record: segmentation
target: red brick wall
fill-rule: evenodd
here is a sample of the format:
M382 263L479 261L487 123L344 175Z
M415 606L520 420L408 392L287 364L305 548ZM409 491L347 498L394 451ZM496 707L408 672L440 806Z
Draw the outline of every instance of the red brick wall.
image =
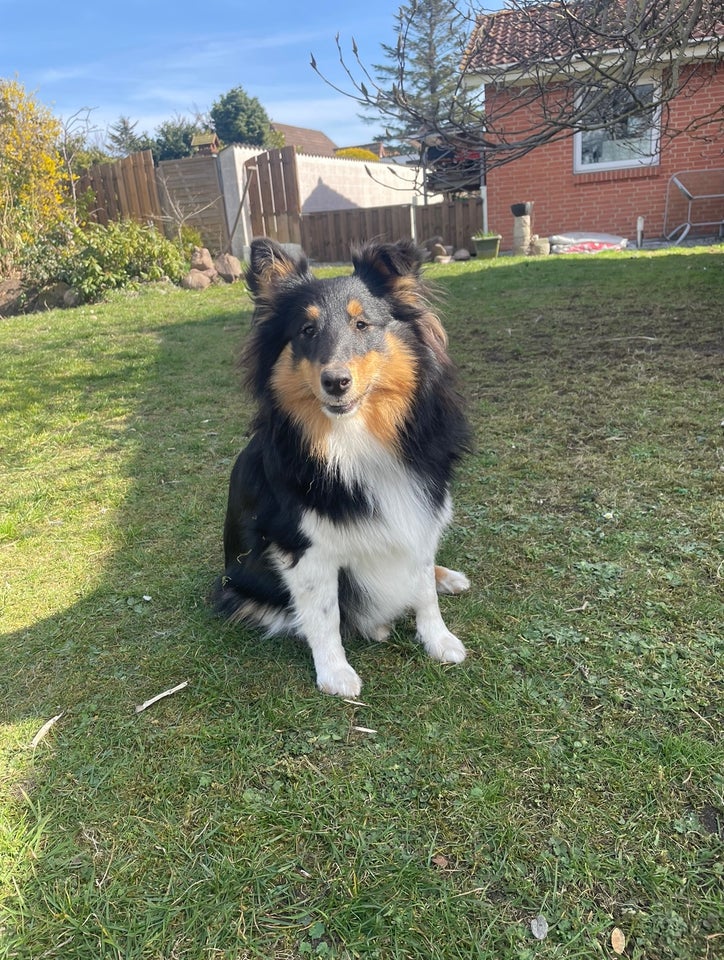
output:
M679 171L724 168L724 149L720 120L718 124L710 123L707 128L708 140L684 134L662 142L659 166L581 174L573 174L573 138L569 137L537 148L526 156L488 172L489 227L503 235L501 247L505 250L512 247L513 220L510 203L534 201L531 231L543 237L569 230L581 230L611 233L635 240L637 216L645 216L645 236L655 239L663 235L667 189L671 175ZM670 129L681 129L694 119L721 107L724 102L724 64L719 64L714 78L705 85L695 80L670 106L671 116ZM684 219L686 205L676 192L672 197L676 206L670 205L667 229ZM697 205L692 216L697 220L710 219L701 205ZM495 91L486 93L490 109L495 109ZM723 203L718 202L710 217L718 215Z

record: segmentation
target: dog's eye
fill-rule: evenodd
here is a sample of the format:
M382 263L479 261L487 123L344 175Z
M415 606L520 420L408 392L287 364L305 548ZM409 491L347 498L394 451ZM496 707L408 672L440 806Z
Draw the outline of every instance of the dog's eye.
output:
M316 328L314 324L306 324L301 330L301 334L306 338L312 338L316 333Z
M366 329L370 326L367 321L358 318L355 325L357 330L361 331Z

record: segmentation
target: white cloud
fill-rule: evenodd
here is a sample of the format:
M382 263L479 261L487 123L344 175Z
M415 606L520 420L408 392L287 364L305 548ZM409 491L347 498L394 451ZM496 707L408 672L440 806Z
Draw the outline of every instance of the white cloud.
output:
M35 77L39 84L52 84L87 78L93 75L95 69L98 69L91 65L77 65L70 67L47 68L36 72Z

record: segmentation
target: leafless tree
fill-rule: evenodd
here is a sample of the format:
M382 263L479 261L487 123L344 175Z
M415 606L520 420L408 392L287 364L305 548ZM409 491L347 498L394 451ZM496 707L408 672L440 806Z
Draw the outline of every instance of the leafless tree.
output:
M71 203L72 220L77 223L79 198L77 191L77 183L79 174L93 164L108 159L99 145L100 137L100 128L93 124L91 116L94 108L84 107L62 120L61 135L58 144L58 149L64 163Z
M642 124L655 115L662 139L683 133L708 139L723 135L724 106L717 102L679 124L671 101L699 85L709 83L724 59L724 17L720 0L560 0L543 4L529 0L507 0L503 11L488 11L474 2L457 12L468 19L471 39L462 59L457 87L446 112L428 110L405 89L406 43L397 44L397 82L387 88L365 64L354 41L348 55L338 35L336 43L347 86L323 80L352 98L368 112L376 110L382 122L403 118L417 126L421 139L462 149L483 151L489 168L507 163L550 141L582 132L609 130L612 122L638 118ZM416 2L409 4L409 19L415 18ZM311 66L320 73L313 57Z
M157 170L157 177L163 213L159 219L165 225L167 233L173 231L179 244L183 246L183 230L203 213L220 203L223 209L223 196L219 194L207 203L189 189L183 195L171 189L166 175L160 166Z

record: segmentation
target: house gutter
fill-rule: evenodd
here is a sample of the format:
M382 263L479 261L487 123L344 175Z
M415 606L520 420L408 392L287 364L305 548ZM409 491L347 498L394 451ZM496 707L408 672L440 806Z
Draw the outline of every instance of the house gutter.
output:
M565 81L592 71L591 62L581 59L571 59L565 65L565 69L561 69L560 63L553 58L546 58L536 62L534 70L522 68L516 62L504 63L485 70L469 69L463 80L464 85L471 88L483 84L497 83L518 84L540 82L542 76L549 80ZM723 40L719 34L710 38L709 42L701 41L690 47L680 55L685 62L723 61L718 49L713 49L711 43ZM621 57L632 52L624 48L617 48L598 53L592 51L590 55L600 68L611 68L619 62ZM664 68L666 60L660 58L652 61L646 69ZM643 60L641 67L647 66ZM641 54L645 55L646 51L642 49Z

